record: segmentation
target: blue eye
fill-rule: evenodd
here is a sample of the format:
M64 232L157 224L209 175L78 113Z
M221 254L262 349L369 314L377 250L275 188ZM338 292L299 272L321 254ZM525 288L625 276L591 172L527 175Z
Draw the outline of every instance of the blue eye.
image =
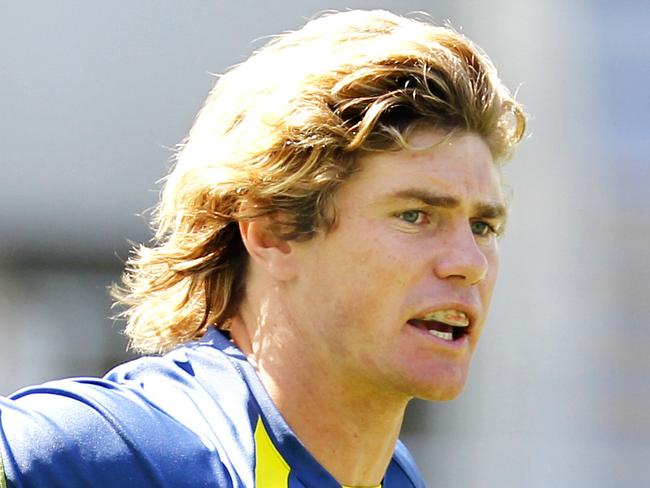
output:
M496 234L495 230L489 223L482 221L474 221L470 223L471 229L473 234L480 236L486 236L489 234Z
M401 220L411 224L416 224L421 223L424 217L424 213L422 211L414 210L408 210L400 213L398 216Z

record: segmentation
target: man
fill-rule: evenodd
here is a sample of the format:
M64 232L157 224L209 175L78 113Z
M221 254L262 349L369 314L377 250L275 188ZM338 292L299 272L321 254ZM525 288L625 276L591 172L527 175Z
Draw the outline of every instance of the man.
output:
M283 35L219 80L199 115L165 185L157 215L155 244L135 250L116 296L122 305L133 347L145 353L165 353L119 366L102 379L63 380L23 390L0 402L0 450L8 486L64 486L411 487L424 486L413 461L398 437L406 405L412 397L446 401L460 394L488 309L498 267L497 238L505 225L506 209L498 168L522 136L526 119L484 54L454 31L383 12L354 11L320 17L296 32Z

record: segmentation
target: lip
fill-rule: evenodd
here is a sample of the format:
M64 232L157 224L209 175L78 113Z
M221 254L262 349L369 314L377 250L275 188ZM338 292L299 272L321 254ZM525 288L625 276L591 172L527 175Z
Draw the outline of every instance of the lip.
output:
M470 333L466 333L461 337L452 341L448 341L435 336L428 332L406 323L407 327L422 338L432 344L435 345L437 350L443 349L454 352L461 353L470 347Z
M464 328L469 336L478 320L479 313L477 308L466 303L447 303L434 306L429 306L426 308L420 309L416 312L407 318L407 322L417 317L422 317L429 313L442 310L457 310L464 313L469 318L469 324Z
M428 305L424 308L417 309L417 311L409 316L405 322L406 325L415 332L439 348L445 348L449 350L461 351L465 349L470 345L475 327L479 318L478 308L463 302L451 302L433 305L435 306ZM421 317L431 312L450 309L459 311L465 313L469 320L469 325L463 328L464 332L463 336L453 341L448 341L435 336L419 328L412 325L407 322L417 317Z

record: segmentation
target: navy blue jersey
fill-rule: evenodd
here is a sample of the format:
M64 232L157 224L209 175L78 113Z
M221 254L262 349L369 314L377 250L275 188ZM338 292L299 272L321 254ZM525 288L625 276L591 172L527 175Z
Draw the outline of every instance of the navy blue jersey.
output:
M201 340L181 346L161 357L145 357L119 366L100 379L84 378L55 381L21 390L6 399L0 398L0 487L66 487L185 487L340 488L339 484L307 451L276 409L254 370L241 352L218 330L211 328ZM383 488L424 487L423 482L408 451L399 441L382 484Z

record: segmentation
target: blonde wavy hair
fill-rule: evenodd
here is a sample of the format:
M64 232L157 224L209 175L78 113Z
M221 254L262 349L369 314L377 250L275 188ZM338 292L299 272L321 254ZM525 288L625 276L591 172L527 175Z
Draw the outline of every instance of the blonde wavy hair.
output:
M180 147L174 169L166 179L153 222L155 236L151 245L137 247L128 261L121 285L113 288L133 348L144 353L159 353L202 335L210 324L221 328L236 311L244 289L247 257L238 229L238 221L263 216L276 217L276 234L284 239L309 239L317 230L328 231L336 220L331 198L343 180L356 170L359 153L403 148L412 129L424 125L450 131L471 131L483 136L497 162L506 160L524 132L526 116L500 79L486 55L453 29L383 11L352 11L324 15L307 23L301 30L280 35L246 61L220 78L210 93L184 144Z

